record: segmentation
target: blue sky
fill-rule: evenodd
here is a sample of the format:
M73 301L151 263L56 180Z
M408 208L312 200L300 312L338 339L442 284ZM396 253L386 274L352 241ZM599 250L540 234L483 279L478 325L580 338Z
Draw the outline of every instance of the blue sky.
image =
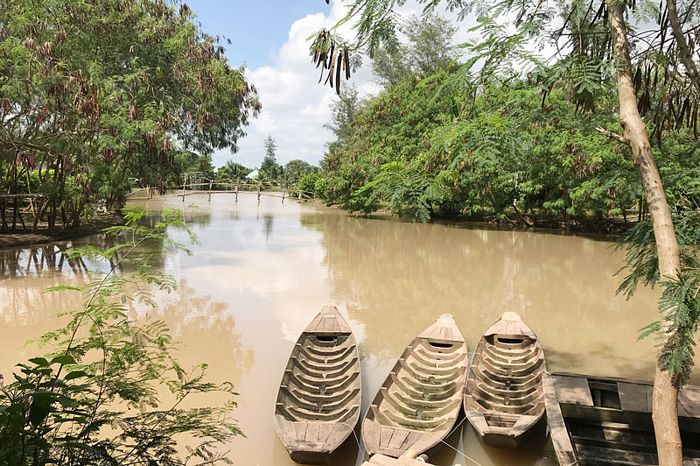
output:
M233 41L231 45L226 44L229 59L234 66L244 64L251 68L255 68L272 63L279 48L287 39L290 26L292 22L312 13L331 11L325 0L187 0L186 2L196 13L199 20L209 34L227 37Z
M329 106L334 98L333 91L316 85L316 74L308 54L309 44L306 37L322 28L331 27L344 15L345 7L337 0L328 5L322 0L186 0L207 33L231 39L232 44L223 43L231 66L246 65L246 78L257 88L263 108L261 115L246 128L247 136L239 141L237 154L227 150L216 151L213 158L215 166L220 166L231 160L252 168L259 166L264 156L263 140L270 134L278 144L277 160L281 165L295 158L318 164L332 135L323 127L330 119Z
M223 165L230 160L252 168L258 167L264 157L264 139L271 135L277 142L277 161L282 164L294 159L301 159L316 165L321 160L333 135L324 125L330 122L331 115L330 106L337 98L334 90L317 84L318 74L310 59L308 37L323 28L331 28L347 14L347 2L332 0L328 6L324 0L185 0L194 12L206 33L231 39L233 44L224 43L231 66L246 65L246 79L255 86L262 104L262 113L245 128L247 136L238 141L238 151L222 150L214 152L213 161L215 166ZM363 66L352 76L352 82L362 98L380 91L370 66ZM417 14L422 10L416 0L409 0L399 10L400 15ZM347 38L354 37L351 23L342 26L337 32Z

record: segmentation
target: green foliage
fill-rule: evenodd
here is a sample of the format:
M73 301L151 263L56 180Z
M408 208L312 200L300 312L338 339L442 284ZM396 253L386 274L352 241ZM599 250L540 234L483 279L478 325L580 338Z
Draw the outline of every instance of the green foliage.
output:
M290 161L282 168L283 176L286 184L291 187L298 187L302 179L308 175L316 171L318 168L302 160L295 159ZM307 186L311 183L311 179L307 179L305 183ZM315 185L315 177L313 182Z
M690 270L686 269L678 281L662 282L664 290L659 303L662 319L658 325L658 331L667 338L662 342L659 357L659 366L671 374L673 382L676 387L681 387L687 383L693 368L697 330L700 322L700 270L696 269Z
M18 366L13 382L0 386L0 464L16 466L63 465L171 465L231 463L215 447L241 433L230 417L236 393L230 383L214 384L206 379L206 363L187 371L174 360L175 343L164 322L149 320L137 322L130 319L129 310L132 305L156 306L151 296L154 290L172 290L174 279L148 267L147 262L140 252L141 245L149 241L161 241L182 247L168 239L167 228L186 228L180 211L166 210L153 227L143 226L144 211L127 212L125 225L111 228L107 231L124 241L104 250L92 247L73 249L70 254L99 258L113 265L107 273L83 287L61 286L48 290L52 292L81 292L84 298L83 307L67 312L68 324L45 335L38 340L50 348L48 356L32 358ZM198 395L214 392L223 393L229 400L222 405L184 409L182 402ZM177 434L186 434L202 443L183 458L177 447Z
M625 265L618 273L627 272L617 292L629 297L635 292L637 285L654 286L659 283L663 290L659 303L661 318L640 330L640 339L653 335L660 339L659 366L670 372L675 386L680 387L686 384L693 368L694 358L695 337L700 321L700 263L698 259L700 251L700 210L679 210L673 218L680 250L681 266L678 280L665 280L659 274L657 250L652 226L650 221L640 222L628 231L618 246L626 249Z
M421 18L411 16L400 28L407 38L407 44L397 44L391 47L383 47L376 50L372 58L372 65L375 74L384 85L396 85L402 80L415 73L422 76L430 75L438 71L447 69L453 64L454 56L454 51L451 44L456 28L452 23L436 15L427 15Z
M164 189L171 177L179 177L201 162L199 170L212 174L206 159L193 154L207 155L220 148L234 149L248 122L260 109L255 89L247 83L242 68L230 68L218 39L204 34L187 5L162 0L106 0L97 2L84 0L49 0L45 1L9 0L0 11L0 191L13 193L38 192L49 194L48 216L50 225L61 215L67 223L78 224L87 205L103 200L110 207L119 207L134 184ZM33 185L26 184L28 175Z
M582 222L605 218L621 218L636 210L641 194L634 167L625 149L598 134L594 128L599 126L617 129L612 114L613 96L597 96L598 107L610 110L609 114L593 114L582 109L571 98L572 92L559 89L548 90L543 100L542 88L530 81L514 78L505 82L496 82L473 93L460 70L438 72L421 79L413 75L361 105L340 99L335 105L333 128L340 128L338 139L329 145L316 190L325 202L339 204L351 210L370 212L383 206L402 216L416 220L456 215L528 225L535 223ZM674 160L675 153L664 151L664 159ZM336 110L351 107L352 112Z
M216 179L219 181L232 180L236 180L243 179L252 172L252 169L232 161L227 161L225 165L217 169L216 174Z
M277 181L282 174L282 168L278 163L276 157L277 146L275 140L269 135L264 141L265 149L265 156L259 170L259 176L262 180L269 181Z

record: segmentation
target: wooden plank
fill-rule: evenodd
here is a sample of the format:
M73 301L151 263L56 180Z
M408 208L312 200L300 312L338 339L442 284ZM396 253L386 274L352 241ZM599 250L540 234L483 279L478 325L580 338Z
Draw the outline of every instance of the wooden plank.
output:
M377 454L371 457L369 461L362 464L362 466L434 466L429 463L424 462L419 460L406 458L401 458L397 459L382 455Z
M340 334L351 333L351 329L345 320L335 306L329 305L324 307L320 313L311 321L304 331L308 333L321 333Z
M700 387L686 386L679 394L678 406L679 410L679 415L681 416L693 418L700 418Z
M594 406L587 377L561 376L554 376L554 385L557 401L561 403L589 406Z
M379 433L379 445L383 448L387 448L390 443L393 436L396 431L393 427L387 427L381 426Z
M548 425L550 430L550 436L558 461L560 465L577 464L576 455L568 433L557 397L555 383L555 377L545 374L542 380L545 397L545 401Z
M651 413L653 404L652 393L652 387L648 385L642 385L633 383L619 382L617 383L621 406L622 411L630 411L646 413Z
M398 449L396 450L402 449L403 445L409 434L409 432L404 430L399 431L395 431L390 440L387 448L394 449Z

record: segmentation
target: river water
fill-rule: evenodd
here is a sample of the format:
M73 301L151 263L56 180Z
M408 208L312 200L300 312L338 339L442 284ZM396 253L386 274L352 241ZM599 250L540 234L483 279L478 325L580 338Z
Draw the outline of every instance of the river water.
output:
M211 202L203 195L138 202L152 211L167 206L185 210L187 222L199 238L190 255L171 249L152 250L155 263L176 278L179 286L175 292L157 297L159 306L154 317L165 320L181 344L180 359L185 365L208 362L213 379L233 381L239 393L236 417L246 438L237 438L229 447L234 464L245 466L287 466L293 464L276 436L272 421L277 388L289 354L301 330L325 303L335 303L347 318L359 341L362 357L364 404L365 408L408 342L442 312L453 313L472 350L483 331L505 311L517 311L541 338L550 370L649 379L653 376L654 341L637 342L637 331L655 318L656 290L641 289L629 302L614 293L621 278L614 276L623 258L607 241L551 234L470 229L433 224L413 224L351 217L337 210L313 207L277 198L240 194L237 204L232 195L215 194ZM55 312L78 304L70 294L43 293L48 286L83 282L96 265L65 260L60 251L64 244L4 251L0 251L0 370L7 380L14 364L39 352L23 343L60 324ZM551 464L541 442L534 441L517 452L483 448L467 424L448 439L449 444L470 458L445 446L430 460L437 465L518 465ZM332 465L349 466L361 463L356 444L349 440L332 459ZM183 233L173 232L171 236L185 241Z

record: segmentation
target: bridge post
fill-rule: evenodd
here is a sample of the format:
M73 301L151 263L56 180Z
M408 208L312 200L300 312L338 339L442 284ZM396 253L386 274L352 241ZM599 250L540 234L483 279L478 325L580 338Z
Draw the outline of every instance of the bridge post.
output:
M237 204L238 200L239 185L237 182L235 185L235 201Z
M284 204L285 196L285 189L283 186L282 193L282 204Z
M298 193L298 200L301 200L302 198L302 193L301 189Z
M186 201L185 200L185 192L187 180L187 176L185 175L183 179L182 197L182 202Z
M258 204L260 203L261 193L261 184L259 181L258 185L257 198Z
M211 201L211 195L213 179L212 181L210 178L209 183L209 188L208 199L210 203Z

